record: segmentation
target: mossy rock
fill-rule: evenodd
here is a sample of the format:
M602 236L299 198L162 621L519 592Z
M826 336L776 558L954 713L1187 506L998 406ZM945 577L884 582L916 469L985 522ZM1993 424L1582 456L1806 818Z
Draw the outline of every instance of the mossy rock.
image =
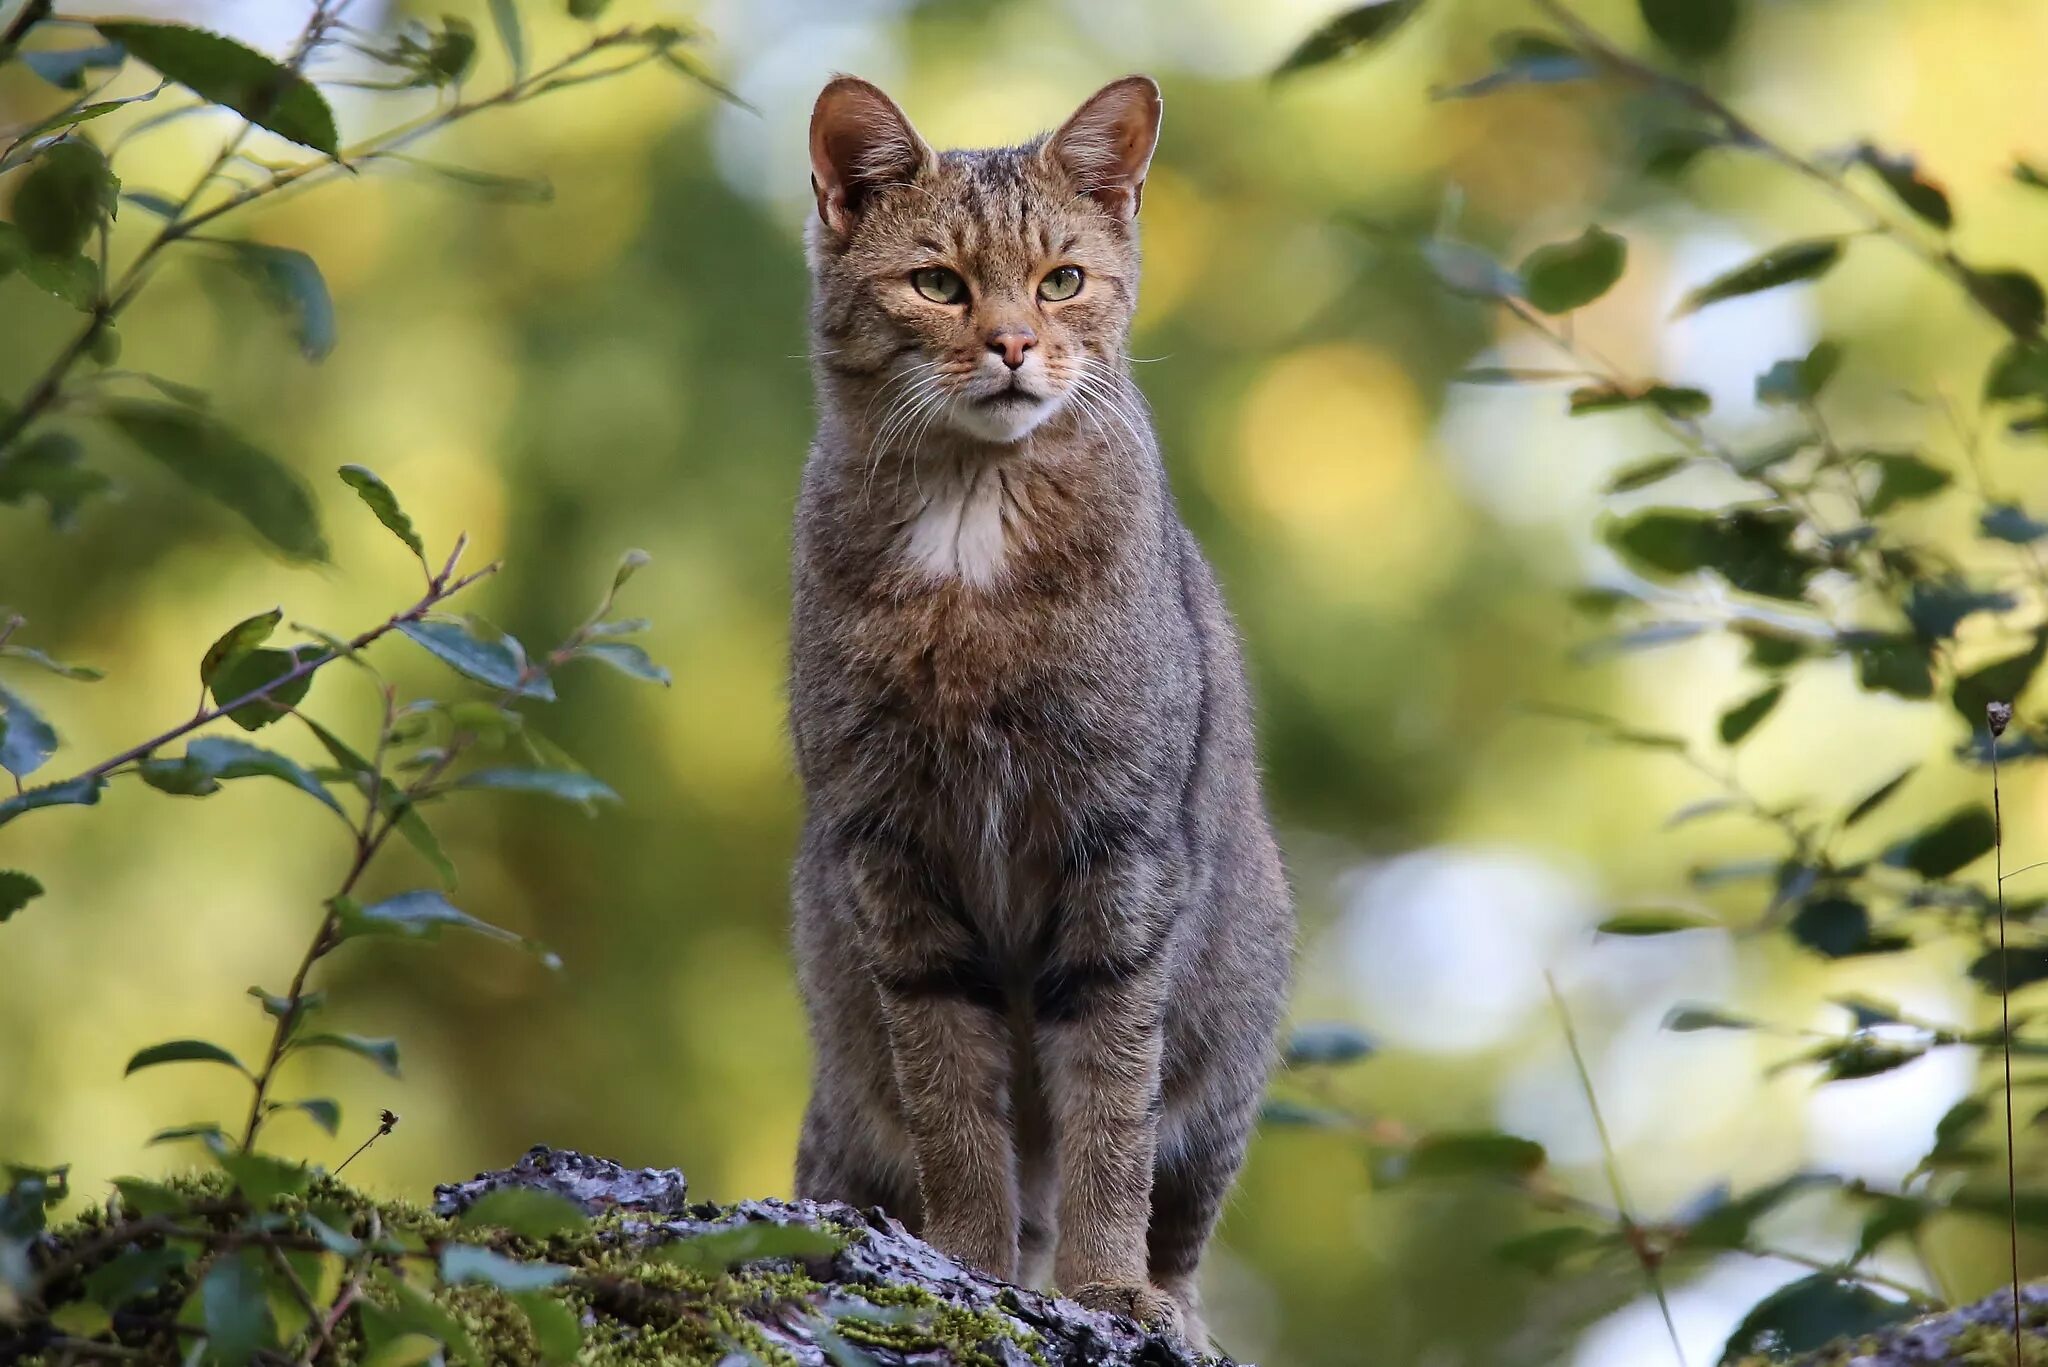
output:
M219 1172L166 1183L168 1213L96 1208L36 1239L29 1252L39 1294L0 1312L0 1366L108 1359L181 1364L204 1334L215 1351L234 1327L209 1318L212 1279L251 1278L243 1303L260 1326L260 1345L225 1361L383 1367L433 1361L514 1367L576 1361L599 1367L658 1364L795 1367L1115 1367L1192 1367L1186 1347L1123 1319L990 1279L926 1245L881 1211L810 1202L751 1201L729 1206L689 1203L680 1172L630 1169L577 1154L537 1147L511 1169L438 1190L435 1207L371 1198L329 1178L267 1203L269 1228L252 1232L250 1202ZM552 1193L559 1220L505 1218L519 1202L491 1195L506 1188ZM152 1272L139 1294L110 1295L126 1269Z

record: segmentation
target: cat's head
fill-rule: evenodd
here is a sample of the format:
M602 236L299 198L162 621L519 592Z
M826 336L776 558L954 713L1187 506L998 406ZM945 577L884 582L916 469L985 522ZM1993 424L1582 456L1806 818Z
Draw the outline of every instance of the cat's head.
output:
M1126 76L1091 96L1057 132L1018 148L934 153L887 94L867 81L841 75L820 92L810 126L810 151L818 214L808 236L820 345L832 371L868 391L879 438L890 439L935 421L982 442L1015 443L1075 399L1085 409L1090 387L1102 388L1123 350L1136 298L1138 259L1135 220L1159 127L1162 100L1148 76Z

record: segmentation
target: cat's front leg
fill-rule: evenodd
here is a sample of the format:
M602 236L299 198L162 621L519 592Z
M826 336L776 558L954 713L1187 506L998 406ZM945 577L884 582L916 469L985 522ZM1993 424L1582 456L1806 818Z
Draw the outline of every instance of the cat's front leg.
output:
M1151 831L1146 818L1098 817L1088 822L1071 844L1047 956L1033 986L1036 1043L1055 1123L1060 1194L1055 1280L1061 1291L1094 1308L1116 1311L1178 1332L1177 1305L1148 1280L1147 1233L1160 1116L1163 1021L1179 878L1169 834Z
M849 824L847 845L867 970L873 975L882 1010L903 1119L915 1160L923 1219L919 1233L930 1243L995 1277L1015 1280L1019 1246L1019 1203L1010 1106L1012 1052L1004 995L985 946L968 918L953 880L922 841L890 821L870 816Z

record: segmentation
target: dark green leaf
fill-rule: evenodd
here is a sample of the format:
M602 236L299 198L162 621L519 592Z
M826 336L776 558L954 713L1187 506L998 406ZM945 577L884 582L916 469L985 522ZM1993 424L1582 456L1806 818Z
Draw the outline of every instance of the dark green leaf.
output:
M768 1259L818 1260L832 1257L845 1247L846 1238L829 1230L813 1226L752 1222L681 1239L661 1246L651 1256L662 1262L701 1272L717 1273L743 1264Z
M38 879L20 870L0 869L0 923L4 923L21 910L33 899L43 894L45 889Z
M311 1098L274 1104L275 1109L301 1111L330 1136L336 1135L340 1126L341 1114L339 1104L331 1099L323 1098Z
M340 815L343 808L311 773L287 757L232 737L215 737L192 741L181 760L150 760L143 770L145 779L163 791L200 796L212 791L217 781L256 776L275 777L311 795Z
M1628 248L1624 239L1599 227L1591 225L1573 241L1539 247L1524 260L1519 270L1528 302L1547 314L1563 314L1582 307L1604 295L1623 276Z
M268 648L253 649L228 657L209 682L209 690L217 706L226 706L265 688L265 694L226 713L242 729L253 732L282 718L309 694L316 671L301 667L326 654L320 647L307 645L284 650Z
M582 20L592 20L600 18L612 0L568 0L567 10L571 17Z
M588 1217L576 1203L556 1193L532 1188L502 1187L487 1193L462 1212L457 1223L464 1227L490 1227L501 1228L535 1241L542 1241L554 1235L578 1231L589 1225Z
M162 1285L171 1273L185 1267L190 1256L185 1250L172 1247L159 1247L151 1249L132 1249L88 1274L84 1280L85 1293L93 1300L103 1305L117 1307L151 1293Z
M1352 1117L1331 1109L1317 1107L1282 1098L1269 1098L1261 1107L1258 1121L1261 1125L1332 1130L1353 1130L1358 1124Z
M441 29L436 35L426 58L428 69L435 84L445 84L461 80L468 72L474 60L478 45L473 25L457 16L443 16Z
M247 1074L248 1070L233 1054L221 1047L206 1041L194 1039L180 1039L145 1048L131 1058L123 1075L128 1075L145 1068L173 1062L195 1061L221 1063Z
M1914 157L1888 155L1866 141L1857 149L1857 160L1873 170L1905 207L1922 220L1943 230L1953 227L1954 219L1948 196L1942 188L1921 173Z
M1989 313L2013 332L2030 335L2040 329L2048 312L2048 296L2035 278L2025 270L2007 269L1984 271L1965 268L1965 282L1972 296Z
M1755 1224L1791 1198L1818 1186L1830 1185L1836 1180L1820 1174L1796 1173L1736 1198L1717 1202L1708 1209L1694 1214L1684 1240L1688 1247L1703 1249L1731 1249L1743 1247L1749 1242Z
M2037 336L2011 341L1994 359L1986 377L1984 396L1988 401L1999 402L2048 397L2048 341Z
M59 740L56 731L19 696L0 688L0 768L20 779L42 767L58 748Z
M1664 1019L1661 1027L1671 1032L1686 1033L1712 1029L1746 1030L1755 1028L1757 1022L1720 1011L1716 1008L1696 1005L1684 1005L1674 1008Z
M224 1149L216 1154L217 1160L230 1177L236 1189L258 1210L268 1210L279 1197L302 1195L313 1179L315 1173L306 1166L265 1154Z
M1851 1259L1852 1265L1868 1257L1893 1238L1915 1233L1936 1209L1930 1202L1882 1193L1871 1193L1867 1198L1875 1201L1876 1207L1864 1222L1855 1251Z
M380 809L395 825L398 831L435 870L446 888L452 890L457 884L456 870L412 800L390 783L375 784ZM371 787L372 765L326 728L301 713L300 717L342 768L355 776L359 787L367 793Z
M2048 978L2048 948L2035 946L1988 950L1973 962L1969 971L1971 977L1987 990L1998 993L2008 987L2017 990Z
M1953 636L1963 621L1980 612L2004 613L2013 609L2016 601L2010 594L2000 590L1979 590L1956 580L1915 582L1903 608L1914 630L1923 640L1938 641Z
M2037 636L2032 647L2015 655L1985 665L1955 680L1951 701L1956 710L1969 725L1981 730L1987 727L1986 708L1990 703L2015 703L2026 690L2039 668L2048 649L2048 636Z
M1865 634L1844 639L1857 663L1859 683L1866 689L1886 691L1908 699L1924 699L1932 696L1934 686L1931 660L1927 646L1915 636L1882 636Z
M1689 509L1654 508L1609 521L1603 532L1609 545L1636 570L1656 576L1676 576L1712 568L1738 590L1771 597L1797 601L1822 563L1790 544L1800 522L1794 515L1778 510L1739 509L1717 515Z
M262 54L220 35L175 24L127 22L97 24L105 36L123 45L134 56L209 101L230 108L252 122L287 139L332 156L338 154L338 136L332 113L318 90L305 77Z
M1867 451L1854 457L1861 465L1878 469L1879 480L1866 506L1872 516L1884 514L1900 503L1928 498L1951 484L1951 475L1914 454Z
M222 241L217 244L228 250L235 268L253 282L272 309L289 320L302 355L309 361L320 361L332 352L336 339L336 325L333 301L315 260L302 251L245 240Z
M190 1200L189 1196L161 1183L138 1178L118 1177L112 1181L119 1195L123 1213L127 1215L153 1216L184 1211ZM208 1127L214 1133L218 1133L217 1127Z
M100 150L83 137L68 137L41 152L16 191L9 211L30 253L48 257L75 257L104 218L110 216L117 202L118 184Z
M81 312L90 312L96 307L100 278L97 264L85 255L28 255L21 263L22 275L38 288ZM0 222L0 231L12 226Z
M1446 238L1435 238L1423 244L1422 253L1425 261L1443 285L1455 293L1481 298L1502 299L1517 297L1522 293L1522 283L1516 275L1500 265L1486 252L1471 245Z
M1774 1358L1813 1351L1839 1338L1854 1338L1911 1317L1917 1312L1910 1303L1885 1299L1860 1283L1822 1272L1777 1289L1752 1308L1730 1337L1721 1360L1724 1366L1754 1356Z
M1706 799L1687 804L1671 814L1664 823L1666 829L1671 829L1705 817L1744 810L1741 804L1731 799Z
M1698 58L1715 55L1727 47L1737 29L1740 15L1738 0L1637 0L1645 25L1660 42L1682 56Z
M353 464L340 467L340 478L353 489L383 525L409 547L424 567L426 563L422 540L391 489L376 474L365 467Z
M247 618L232 627L212 644L203 655L198 674L203 685L211 689L214 679L226 663L262 645L282 622L282 608L274 608L268 612Z
M2048 524L2035 519L2018 506L2011 504L1993 504L1980 515L1980 527L1984 536L2016 545L2028 545L2048 536Z
M1380 2L1356 6L1333 17L1311 33L1282 61L1273 74L1276 79L1329 63L1381 42L1420 7L1421 0L1380 0Z
M1885 855L1886 863L1911 869L1932 881L1947 878L1991 851L1995 841L1993 814L1982 805L1971 805L1960 809L1894 847Z
M106 782L104 778L83 776L78 778L27 790L0 801L0 825L4 825L25 812L44 807L60 805L95 805Z
M573 658L598 660L631 677L668 686L672 684L672 675L667 668L654 662L641 647L627 642L593 641L577 647L573 653Z
M95 682L104 678L104 671L93 667L72 665L56 660L38 648L11 644L0 644L0 660L11 659L20 660L69 680L81 682Z
M591 775L575 771L522 768L488 768L467 774L452 784L453 788L511 791L551 796L564 801L586 804L597 801L619 802L618 794Z
M1688 294L1677 311L1677 316L1683 316L1725 300L1819 277L1835 265L1844 249L1840 238L1820 238L1794 242L1774 249L1718 277Z
M1784 693L1784 685L1774 685L1761 691L1730 709L1721 716L1717 726L1722 743L1733 746L1741 742L1764 720L1777 705Z
M97 409L128 438L190 484L226 504L245 519L290 560L321 561L327 556L312 495L297 475L202 412L183 407L129 398L108 398Z
M70 527L85 499L104 493L112 484L106 475L82 466L83 447L76 438L61 432L43 431L10 449L0 460L0 505L21 506L32 496L44 502L51 525L60 530Z
M1569 397L1569 412L1575 416L1646 405L1677 421L1700 417L1711 409L1711 397L1701 389L1653 383L1629 388L1607 382L1574 389Z
M512 67L515 81L523 81L526 69L525 47L521 24L515 0L490 0L489 7L493 21Z
M258 1350L274 1344L275 1337L268 1299L263 1283L261 1254L253 1246L219 1255L198 1290L202 1304L208 1362L226 1365L252 1362Z
M1528 31L1509 31L1491 42L1499 64L1494 70L1472 80L1432 90L1433 99L1453 99L1477 97L1515 86L1555 84L1591 78L1598 74L1597 68L1578 52L1542 34Z
M1288 1039L1284 1053L1287 1067L1328 1066L1347 1064L1369 1057L1374 1051L1373 1043L1363 1032L1352 1026L1336 1023L1323 1023L1297 1027Z
M387 1268L379 1268L372 1283L380 1295L363 1299L358 1310L366 1342L372 1350L365 1367L377 1362L375 1353L406 1335L422 1335L445 1346L447 1360L477 1367L481 1360L470 1336L454 1316L425 1293ZM434 1353L425 1358L400 1357L382 1367L395 1367L398 1362L413 1363L432 1361Z
M1596 928L1599 934L1635 937L1651 936L1705 929L1723 929L1720 923L1709 917L1697 913L1670 909L1649 908L1622 912L1606 918Z
M1495 1249L1495 1256L1502 1261L1544 1275L1552 1274L1565 1262L1576 1255L1612 1246L1617 1242L1612 1235L1581 1226L1560 1226L1531 1232L1505 1242Z
M79 90L84 87L86 70L107 70L119 67L125 59L125 51L115 42L83 47L26 51L18 53L19 60L40 78L63 89Z
M510 1298L526 1316L530 1330L545 1367L565 1367L578 1361L582 1350L582 1330L577 1314L559 1301L539 1292L513 1294Z
M1879 786L1857 802L1846 815L1843 822L1844 828L1857 824L1893 796L1916 771L1918 766L1914 764Z
M4 1175L7 1185L4 1194L0 1194L0 1238L27 1239L42 1233L47 1226L47 1208L66 1199L70 1192L67 1167L45 1168L9 1163L0 1166L0 1175Z
M387 1075L395 1078L399 1076L399 1057L396 1040L365 1037L354 1034L334 1032L322 1032L298 1036L290 1042L290 1048L294 1051L311 1048L333 1048L354 1054L371 1062Z
M1871 924L1867 909L1858 901L1842 895L1830 895L1806 901L1791 920L1788 929L1797 942L1828 958L1850 957L1866 952L1871 943Z
M525 675L524 654L509 637L494 641L482 640L461 623L446 620L404 621L399 630L465 677L514 694L553 702L555 695L551 682L542 674Z
M509 1292L533 1291L557 1284L571 1275L572 1268L556 1264L515 1260L486 1248L471 1245L447 1244L440 1251L440 1272L444 1282L453 1285L476 1281Z
M1768 404L1798 404L1810 402L1819 396L1838 369L1841 361L1841 348L1835 343L1824 340L1815 345L1805 357L1778 361L1756 381L1756 395L1760 402Z
M1688 455L1665 455L1634 463L1619 470L1610 477L1605 487L1607 494L1618 494L1636 491L1659 482L1685 468L1692 461Z
M1410 1154L1405 1175L1416 1178L1477 1175L1528 1176L1542 1167L1547 1157L1542 1146L1530 1140L1502 1133L1481 1131L1430 1135L1417 1142Z
M338 899L338 937L343 940L370 935L389 935L412 939L436 940L444 928L455 927L521 947L539 956L547 967L560 968L560 960L537 942L489 924L458 910L438 891L422 889L398 894L367 906L359 906L346 899Z

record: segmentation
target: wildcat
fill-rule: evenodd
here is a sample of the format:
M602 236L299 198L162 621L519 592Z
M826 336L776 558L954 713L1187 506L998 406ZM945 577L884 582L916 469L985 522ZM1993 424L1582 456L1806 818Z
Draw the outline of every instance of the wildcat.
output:
M1139 270L1135 222L1161 116L1157 85L1138 75L1105 86L1052 135L1015 148L935 153L880 88L842 75L818 96L809 139L818 214L807 236L818 428L802 481L795 534L791 725L808 807L793 883L794 941L816 1059L795 1177L799 1195L882 1206L939 1247L1002 1279L1054 1282L1082 1304L1127 1313L1205 1347L1196 1272L1256 1116L1289 977L1294 923L1290 894L1263 804L1239 645L1208 565L1179 518L1126 351Z

